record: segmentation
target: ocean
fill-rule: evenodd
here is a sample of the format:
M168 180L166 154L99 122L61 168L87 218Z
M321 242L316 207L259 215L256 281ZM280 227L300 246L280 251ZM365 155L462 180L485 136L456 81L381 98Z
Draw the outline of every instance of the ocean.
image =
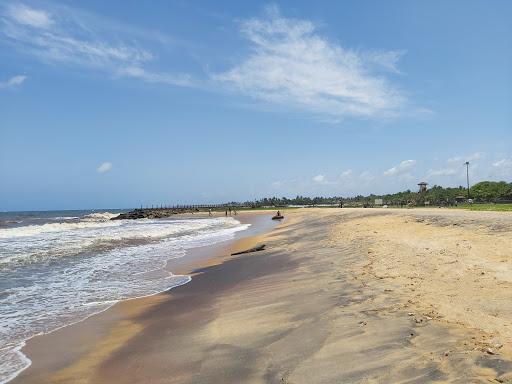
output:
M236 232L247 229L250 224L243 224L231 217L211 218L193 218L175 217L164 219L119 220L111 221L120 211L98 211L0 212L0 383L6 383L30 365L30 360L20 352L27 340L36 335L43 334L82 320L106 309L121 300L155 294L186 283L190 280L189 276L174 275L164 268L168 260L185 256L188 249L216 243L234 238Z

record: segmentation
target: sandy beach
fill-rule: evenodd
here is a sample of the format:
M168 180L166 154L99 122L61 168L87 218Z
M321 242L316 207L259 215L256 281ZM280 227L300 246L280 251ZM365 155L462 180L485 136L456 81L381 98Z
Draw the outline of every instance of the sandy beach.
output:
M170 267L173 272L192 275L192 281L162 294L123 302L83 322L31 340L23 350L34 363L11 383L444 383L467 383L512 382L512 254L512 214L497 212L476 212L432 208L428 209L301 209L285 211L286 220L275 228L206 250L187 261ZM267 245L264 251L236 256L230 254L263 243Z

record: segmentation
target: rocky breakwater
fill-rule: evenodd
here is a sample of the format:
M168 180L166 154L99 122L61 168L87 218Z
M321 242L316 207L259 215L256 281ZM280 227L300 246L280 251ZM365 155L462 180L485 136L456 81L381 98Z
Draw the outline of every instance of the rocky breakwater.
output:
M198 209L169 208L148 208L144 209L136 209L128 212L122 213L115 217L110 219L113 220L132 219L130 220L147 218L150 219L165 218L181 213L187 213L198 212Z

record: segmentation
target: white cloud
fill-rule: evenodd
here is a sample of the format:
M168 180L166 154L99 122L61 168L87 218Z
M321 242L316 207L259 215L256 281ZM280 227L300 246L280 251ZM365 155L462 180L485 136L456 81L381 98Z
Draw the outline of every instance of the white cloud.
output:
M53 23L51 16L46 12L42 10L33 9L26 6L22 4L12 5L8 6L8 12L11 17L17 22L21 24L36 28L49 28Z
M136 38L128 29L112 23L98 22L96 16L71 9L64 6L54 6L50 9L38 9L19 4L14 4L4 8L0 7L0 39L4 39L16 47L21 52L32 55L44 62L60 63L110 72L115 75L134 77L150 82L155 82L189 87L192 83L188 76L179 74L152 72L142 67L155 60L155 55L150 51L140 46ZM134 33L145 38L150 34Z
M228 84L237 90L254 98L270 103L284 105L294 109L309 111L330 118L338 119L348 116L370 117L395 115L405 102L403 94L384 77L371 73L376 64L388 70L396 71L396 64L401 53L393 51L388 52L364 53L346 49L336 42L332 42L318 33L314 24L307 20L286 19L280 15L277 7L269 7L267 11L267 17L263 19L250 19L242 23L241 28L243 35L251 42L252 53L238 65L227 71L214 76L215 80Z
M512 159L510 159L504 158L500 160L493 163L492 166L497 168L501 168L512 167Z
M443 185L446 183L463 183L466 178L466 169L464 164L467 160L471 162L469 169L470 180L478 180L492 179L493 174L495 175L500 172L493 172L490 163L485 161L486 155L484 152L475 152L470 154L454 156L447 159L445 166L441 166L438 168L431 168L427 170L424 176L426 180L439 182Z
M298 178L291 178L293 179L288 179L278 180L271 183L272 188L281 189L285 188L291 190L291 192L296 192L298 186L304 186L306 183L302 180Z
M453 168L445 168L441 169L428 169L426 177L429 178L439 176L451 176L456 174L457 172L457 170Z
M313 181L318 182L316 183L321 183L325 182L326 178L325 180L325 175L320 174L318 175L317 175L313 177Z
M193 79L188 75L184 74L175 74L161 73L149 72L142 68L138 67L128 67L123 69L118 72L122 75L143 79L143 80L154 83L163 83L171 85L188 86L192 86L194 83Z
M112 163L108 162L104 162L97 168L97 172L100 173L104 173L110 171L112 168Z
M485 153L483 152L476 152L474 153L469 155L463 156L455 156L448 159L447 162L452 163L457 163L462 162L479 160L485 157Z
M4 82L0 82L0 89L3 89L13 87L20 85L25 81L27 77L23 75L17 75L10 78Z
M385 69L392 72L400 73L397 67L398 62L405 53L402 49L401 51L386 51L368 52L362 54L365 59L368 63L372 63Z
M502 159L497 161L493 163L492 164L492 168L491 172L493 176L511 181L512 179L512 158L504 158Z
M370 182L374 180L375 178L373 174L371 172L367 171L363 171L360 175L359 173L359 179L360 179L365 182Z
M403 175L407 173L415 166L416 162L415 160L404 160L399 164L389 169L384 172L384 176L392 176Z
M310 196L321 194L350 196L373 193L377 194L402 191L407 189L416 190L418 182L425 181L432 185L436 184L445 187L465 185L466 181L466 167L461 163L450 163L444 160L424 158L420 163L416 160L405 160L384 172L378 164L373 168L348 168L349 164L344 164L345 167L338 174L331 176L327 173L323 173L290 180L275 181L272 186L281 192L292 195L303 194ZM482 160L472 162L469 168L469 176L471 185L484 180L505 181L512 182L512 158L510 154L505 152L495 156L471 155L472 159L482 156Z
M50 12L34 9L21 5L12 5L2 21L1 30L5 36L15 43L21 49L47 61L62 62L101 68L114 68L146 62L152 59L152 54L146 50L120 42L111 42L98 38L97 33L90 28L70 18L66 19L64 14L59 18L62 22L43 22L44 19L51 20ZM39 20L35 16L31 19L21 15L40 15ZM35 32L34 26L42 26Z

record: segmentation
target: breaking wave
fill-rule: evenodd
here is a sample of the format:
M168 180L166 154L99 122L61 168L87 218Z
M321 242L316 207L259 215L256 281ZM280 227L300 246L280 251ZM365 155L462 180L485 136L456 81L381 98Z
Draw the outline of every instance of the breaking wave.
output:
M164 269L168 259L185 256L187 249L231 239L235 233L249 227L231 218L211 218L187 219L181 218L110 221L117 214L109 212L95 212L59 222L50 222L5 228L0 227L0 318L0 383L11 379L30 364L29 360L19 352L26 340L38 334L50 332L104 310L120 300L154 294L187 282L190 277L174 275Z

